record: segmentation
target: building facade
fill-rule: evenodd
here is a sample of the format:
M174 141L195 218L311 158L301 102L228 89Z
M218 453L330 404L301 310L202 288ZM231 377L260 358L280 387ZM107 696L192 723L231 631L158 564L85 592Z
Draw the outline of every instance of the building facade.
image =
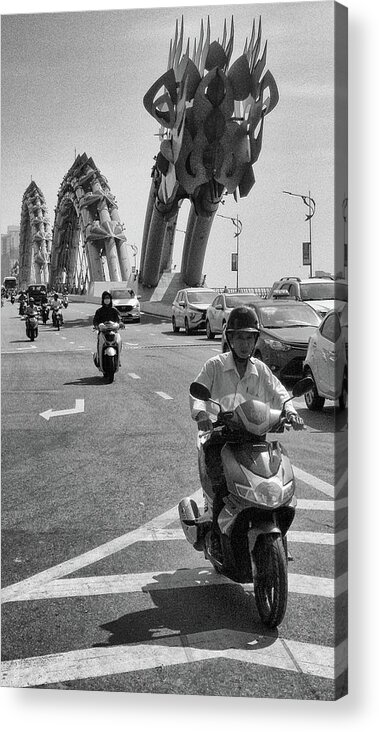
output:
M2 280L6 276L13 274L17 276L18 271L20 236L20 226L11 225L7 227L7 233L1 235L1 276Z

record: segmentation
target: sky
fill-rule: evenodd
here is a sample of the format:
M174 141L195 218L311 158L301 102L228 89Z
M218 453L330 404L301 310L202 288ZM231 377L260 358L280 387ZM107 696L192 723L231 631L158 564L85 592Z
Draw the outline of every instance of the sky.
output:
M243 4L155 7L108 11L100 10L102 3L91 2L89 11L2 15L2 161L1 232L20 221L22 197L32 178L44 194L52 227L59 186L77 154L87 153L105 176L116 199L128 242L137 246L140 253L151 169L159 147L158 124L145 110L141 99L152 84L166 70L170 39L174 36L176 19L184 18L184 38L192 42L199 35L201 19L210 18L212 41L222 34L224 18L229 26L233 14L235 29L233 61L242 53L246 36L250 37L253 19L262 18L262 39L269 41L266 66L273 74L279 90L279 105L266 117L261 154L254 166L255 184L247 197L236 201L229 195L218 212L227 217L239 217L243 225L239 241L239 286L268 286L284 275L308 276L310 269L302 264L302 241L309 241L309 224L305 219L308 210L301 199L281 193L285 190L312 197L317 205L312 221L313 270L340 271L344 266L341 258L334 262L334 230L340 249L345 239L342 202L347 195L347 184L341 186L334 200L334 22L332 1L301 3ZM236 273L231 271L231 253L237 249L233 221L218 216L214 220L203 268L209 286L236 286ZM173 260L179 270L189 205L186 201L180 213Z

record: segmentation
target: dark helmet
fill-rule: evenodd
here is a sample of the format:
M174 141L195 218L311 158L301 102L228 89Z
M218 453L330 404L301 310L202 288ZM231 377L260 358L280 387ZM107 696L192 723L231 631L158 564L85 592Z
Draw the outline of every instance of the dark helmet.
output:
M112 296L110 292L108 291L103 291L102 295L102 299L101 300L102 306L104 305L104 301L105 297L108 297L110 300L110 305L112 305Z
M237 331L252 332L259 332L258 322L254 312L249 306L236 306L231 312L227 323L226 332L230 334Z
M246 362L252 355L259 332L258 322L254 312L249 306L236 306L231 312L227 324L225 334L227 342L235 360L239 362ZM252 333L256 334L256 338L251 350L250 355L246 358L240 358L236 353L230 341L230 336L238 332Z

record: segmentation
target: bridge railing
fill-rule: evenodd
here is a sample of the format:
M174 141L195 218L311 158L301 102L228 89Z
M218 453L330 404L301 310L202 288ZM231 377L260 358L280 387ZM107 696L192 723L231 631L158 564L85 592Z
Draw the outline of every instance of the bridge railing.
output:
M244 288L239 287L238 289L229 287L226 289L223 287L220 288L213 288L217 293L221 293L226 292L229 294L235 294L239 293L248 294L252 294L257 295L263 298L267 298L268 294L272 287L242 287Z

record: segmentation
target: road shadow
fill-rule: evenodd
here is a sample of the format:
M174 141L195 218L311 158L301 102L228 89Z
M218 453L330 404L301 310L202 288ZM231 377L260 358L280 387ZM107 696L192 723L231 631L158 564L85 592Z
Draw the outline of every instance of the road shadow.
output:
M348 409L342 410L332 404L330 406L326 406L320 412L310 410L306 407L303 408L296 405L296 410L303 420L306 426L323 433L333 433L345 430L347 429L348 417Z
M64 382L64 385L76 385L81 386L86 385L90 386L99 385L108 385L109 383L102 375L93 376L83 377L76 380L68 382Z
M255 604L253 594L245 592L241 585L232 583L216 585L209 583L209 576L214 572L207 570L196 568L178 570L173 574L159 573L154 576L154 584L147 585L141 589L150 595L156 607L128 614L99 626L110 633L108 641L94 646L101 647L115 646L163 638L166 645L170 640L177 646L177 636L191 636L190 643L191 647L220 651L235 648L254 651L272 645L279 635L276 630L269 631L261 622ZM178 586L183 578L185 586Z
M85 327L92 326L93 316L88 316L88 318L81 318L70 320L65 318L62 327L61 325L61 330L66 329L66 330L75 327ZM57 327L52 324L51 318L50 317L46 324L43 324L41 320L39 324L42 328L57 331Z

